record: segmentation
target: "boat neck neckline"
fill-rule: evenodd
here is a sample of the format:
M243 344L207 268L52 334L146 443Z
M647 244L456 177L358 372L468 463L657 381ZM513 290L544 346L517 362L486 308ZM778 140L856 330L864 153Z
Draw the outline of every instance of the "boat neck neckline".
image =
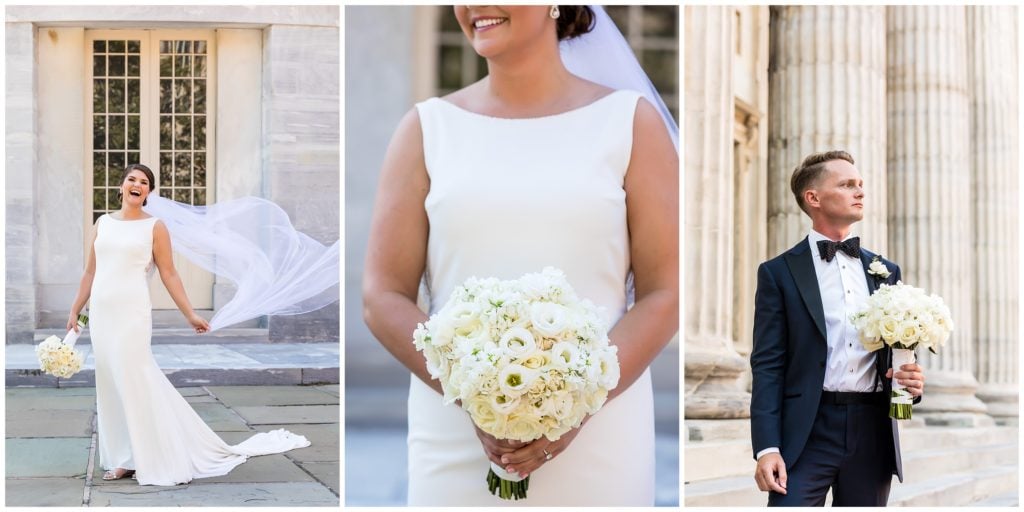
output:
M473 116L488 119L503 121L532 121L549 119L567 116L583 111L602 103L608 99L620 93L627 92L629 90L621 89L617 89L586 104L564 111L556 113L538 116L526 117L503 117L493 116L469 110L447 100L437 97L433 99L457 111Z

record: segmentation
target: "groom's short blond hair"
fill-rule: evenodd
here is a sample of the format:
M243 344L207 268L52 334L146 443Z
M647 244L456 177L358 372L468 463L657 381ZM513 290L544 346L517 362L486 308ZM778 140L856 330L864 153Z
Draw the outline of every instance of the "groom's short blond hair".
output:
M841 150L832 150L823 152L813 153L807 156L800 165L796 167L791 178L791 188L799 206L804 212L809 214L802 194L808 189L816 185L826 169L826 163L835 160L845 160L851 164L855 163L853 157L848 152Z

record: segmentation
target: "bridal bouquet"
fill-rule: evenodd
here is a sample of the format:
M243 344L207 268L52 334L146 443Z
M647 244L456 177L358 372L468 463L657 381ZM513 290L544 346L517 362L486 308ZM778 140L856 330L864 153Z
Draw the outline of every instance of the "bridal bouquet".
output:
M581 424L586 415L596 413L619 380L617 348L609 344L606 323L595 305L577 297L562 271L547 266L541 273L527 274L516 280L470 278L452 293L446 304L424 324L419 324L413 335L415 348L424 354L430 375L441 382L446 405L458 400L480 429L496 438L526 442L545 437L552 441ZM492 463L487 479L490 491L503 499L525 498L529 481L510 474Z
M868 298L863 308L851 316L851 322L858 331L861 341L867 350L874 351L888 344L893 350L893 369L914 362L914 350L921 345L934 353L948 340L954 327L949 308L940 297L934 294L929 295L924 290L898 282L895 286L882 284L879 289ZM893 376L890 416L895 419L910 419L912 410L912 396Z
M84 355L73 348L80 335L80 331L88 324L88 317L83 314L79 314L78 321L79 333L73 329L68 331L63 340L52 335L47 338L36 347L35 351L40 364L40 369L46 373L62 378L69 378L79 371L84 363Z

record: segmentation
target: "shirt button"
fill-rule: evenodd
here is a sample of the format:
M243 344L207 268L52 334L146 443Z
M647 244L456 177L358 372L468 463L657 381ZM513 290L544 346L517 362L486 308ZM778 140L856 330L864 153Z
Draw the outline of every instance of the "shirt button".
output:
M847 290L847 293L849 294L852 292L849 290Z
M853 367L852 369L851 367L849 370L850 373L853 373L854 371Z

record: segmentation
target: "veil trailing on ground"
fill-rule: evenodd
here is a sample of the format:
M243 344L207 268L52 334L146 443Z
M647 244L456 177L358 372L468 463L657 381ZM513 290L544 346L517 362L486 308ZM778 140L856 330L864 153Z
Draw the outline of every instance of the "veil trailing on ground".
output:
M584 79L604 85L613 89L627 89L639 92L659 111L677 151L679 142L678 125L651 81L640 65L629 45L609 16L601 6L591 6L595 16L595 23L592 31L575 38L560 42L560 52L564 64L570 72Z
M294 228L285 212L271 201L254 197L235 199L208 206L192 206L151 195L144 210L164 222L170 234L174 250L205 270L232 281L238 287L235 295L217 311L210 323L211 331L264 315L293 315L313 311L340 300L339 269L340 253L339 242L326 246Z

